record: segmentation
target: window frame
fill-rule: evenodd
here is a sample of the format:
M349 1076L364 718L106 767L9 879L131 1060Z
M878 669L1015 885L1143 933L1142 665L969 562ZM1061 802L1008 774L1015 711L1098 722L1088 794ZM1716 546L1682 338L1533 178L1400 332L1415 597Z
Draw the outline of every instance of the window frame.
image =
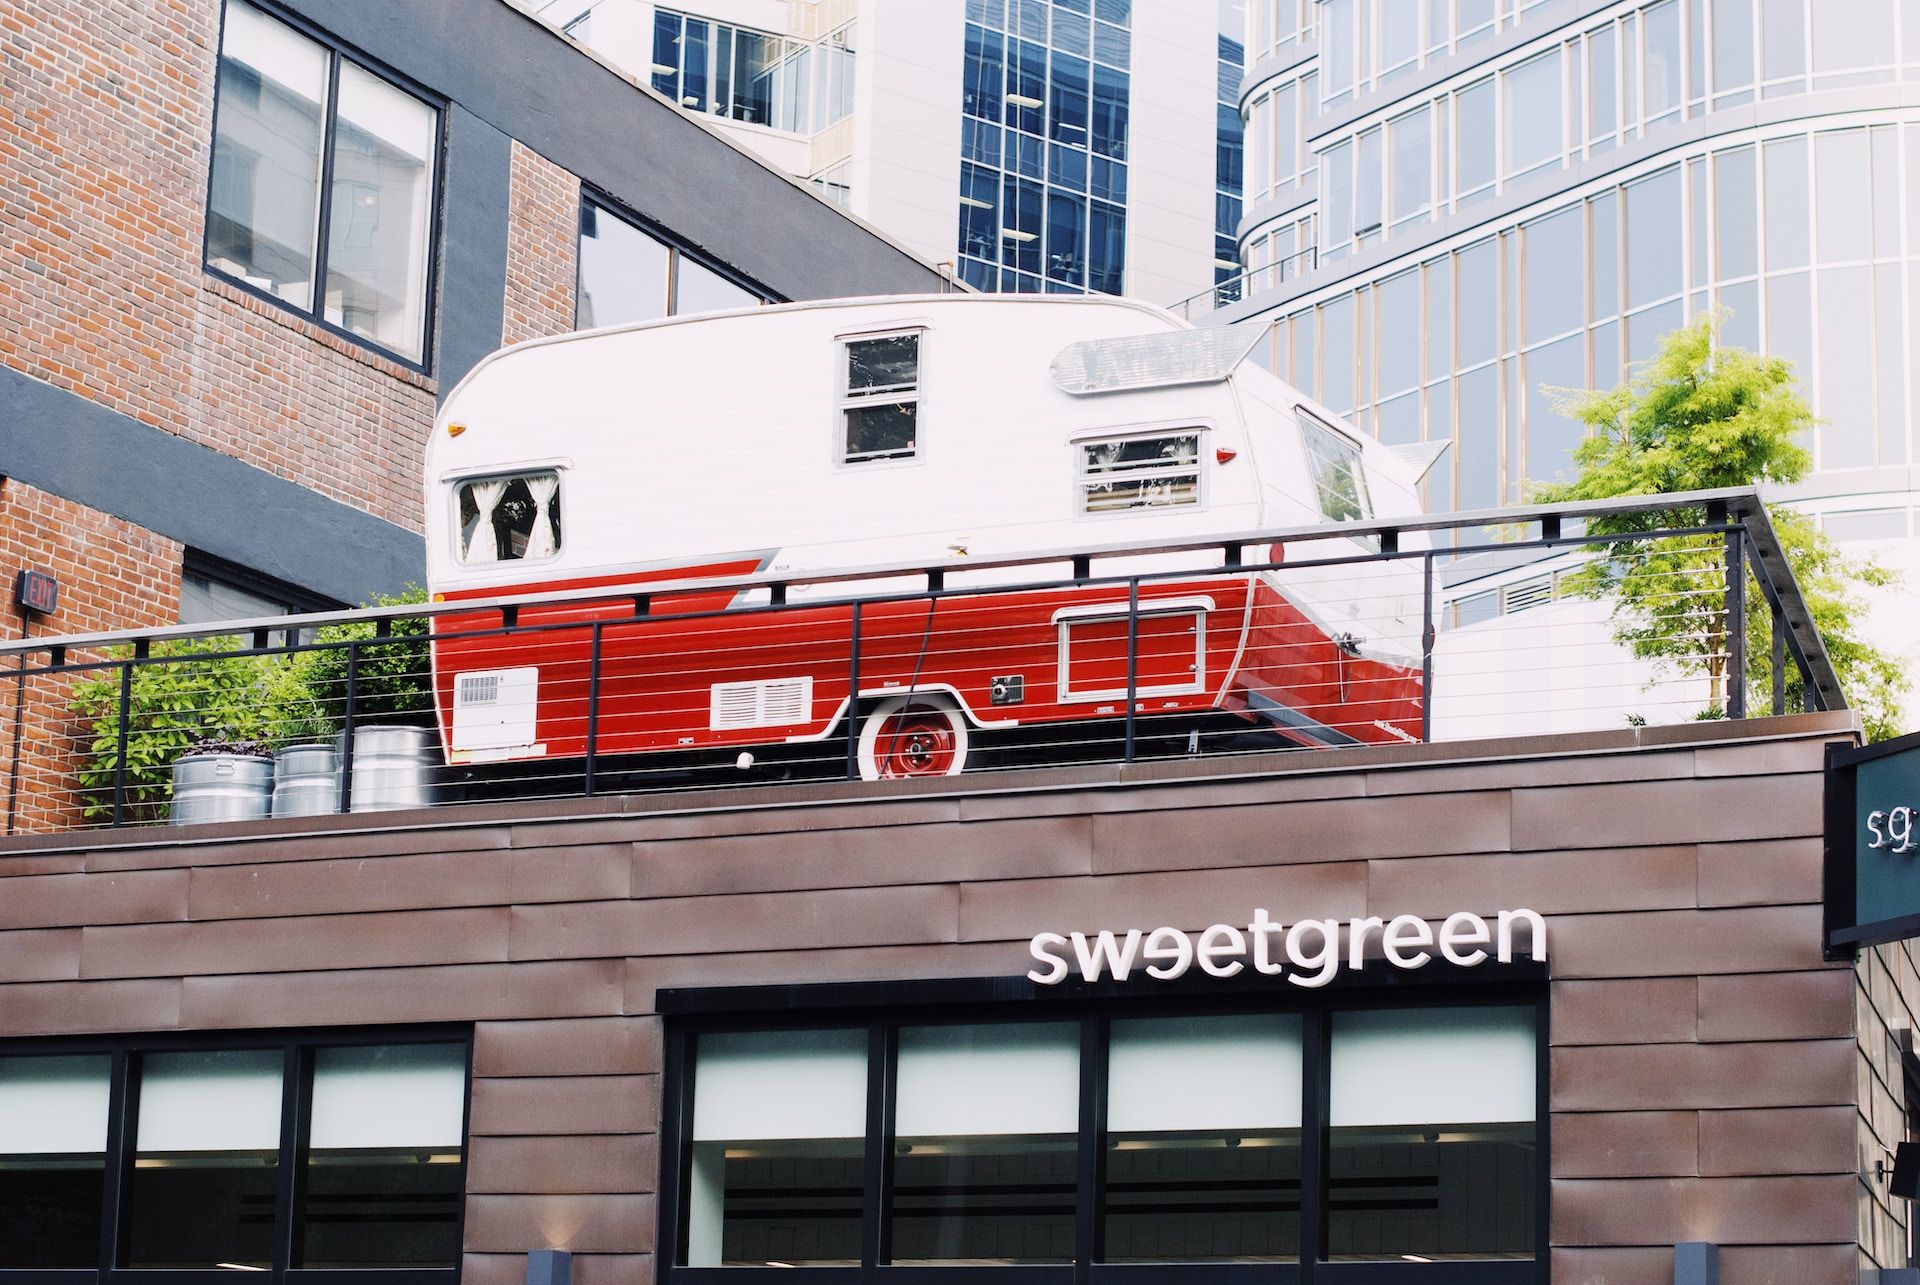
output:
M656 223L640 215L603 190L582 182L574 226L575 232L572 325L578 331L582 288L581 223L589 205L601 216L616 219L660 244L667 253L665 308L661 316L633 322L614 322L592 327L596 329L654 324L679 316L679 266L682 256L690 259L697 265L758 299L757 306L768 306L788 301L734 269L694 252L686 243Z
M1210 500L1209 471L1205 466L1206 444L1215 426L1210 420L1197 419L1123 426L1076 433L1068 441L1072 454L1072 516L1075 521L1090 520L1101 521L1161 512L1201 512L1208 507ZM1150 505L1095 511L1086 507L1090 479L1085 470L1084 449L1094 445L1165 437L1170 438L1190 435L1196 439L1195 458L1190 470L1185 465L1161 465L1121 477L1149 478L1190 471L1195 474L1194 499L1188 503Z
M910 1285L947 1285L963 1277L989 1285L1246 1285L1277 1282L1299 1285L1545 1285L1550 1275L1550 1002L1545 961L1522 960L1463 969L1436 959L1434 967L1390 977L1342 972L1324 988L1309 990L1255 975L1162 982L1134 978L1051 988L1003 978L807 984L662 990L656 1004L665 1021L658 1207L659 1285L792 1285L796 1271L819 1285L852 1285L885 1277ZM1533 1258L1332 1262L1322 1257L1327 1241L1331 1017L1340 1011L1433 1007L1530 1007L1535 1018ZM1299 1013L1303 1023L1302 1203L1301 1256L1293 1262L1107 1263L1098 1259L1103 1232L1106 1055L1112 1021L1134 1017ZM904 1027L1071 1020L1080 1023L1080 1115L1075 1190L1076 1252L1071 1263L1000 1266L895 1266L886 1261L898 1036ZM708 1032L851 1028L867 1030L867 1104L859 1267L686 1267L695 1037Z
M282 1089L279 1152L276 1167L272 1267L265 1270L272 1282L312 1281L315 1285L458 1285L465 1242L468 1177L471 1163L474 1032L471 1024L414 1025L283 1028L225 1032L176 1031L123 1035L32 1037L0 1040L0 1057L67 1056L109 1056L110 1066L107 1135L104 1155L100 1262L88 1268L29 1268L0 1266L0 1285L73 1285L90 1280L109 1285L208 1285L235 1280L236 1272L214 1268L136 1268L122 1265L130 1223L130 1191L137 1144L139 1058L150 1054L277 1050L281 1056ZM323 1049L377 1047L410 1044L458 1044L464 1049L465 1072L455 1261L446 1267L308 1268L290 1265L303 1228L295 1212L303 1191L307 1131L310 1124L315 1053Z
M834 363L831 389L832 419L832 464L835 472L857 472L918 465L927 458L926 420L924 412L928 386L927 371L928 338L934 329L929 321L912 319L884 326L838 333L833 336ZM915 380L906 393L892 389L868 394L855 394L849 387L850 346L855 343L909 336L916 337ZM857 408L913 404L914 408L914 446L910 452L850 458L846 413Z
M565 550L567 533L564 521L566 484L564 479L572 466L568 460L532 461L518 468L455 473L446 480L452 491L449 506L451 529L449 533L453 544L453 565L467 571L494 569L507 566L540 566L559 560ZM466 542L462 537L460 514L460 488L476 482L500 480L510 482L551 474L555 479L554 500L563 516L562 526L551 552L540 558L498 558L488 561L469 561L464 554Z
M220 107L218 75L229 7L236 0L222 0L216 43L214 103L209 132L209 156L203 203L202 270L224 283L245 292L345 340L422 375L432 374L437 345L438 286L446 183L447 124L449 100L270 0L242 0L269 18L322 47L328 55L326 97L322 107L322 154L318 181L312 269L313 305L304 309L215 266L210 258L214 183ZM341 64L343 60L428 107L434 114L431 191L427 207L426 263L422 281L421 357L416 360L326 318L324 301L330 229Z

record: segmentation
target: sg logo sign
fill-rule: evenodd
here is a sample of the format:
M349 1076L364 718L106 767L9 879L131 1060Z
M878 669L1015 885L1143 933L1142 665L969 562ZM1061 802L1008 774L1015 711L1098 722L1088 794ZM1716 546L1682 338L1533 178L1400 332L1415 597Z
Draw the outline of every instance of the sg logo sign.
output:
M1872 849L1886 849L1893 855L1905 854L1920 846L1920 834L1916 833L1916 821L1920 819L1920 811L1907 805L1886 810L1869 812L1866 821L1870 839L1868 847Z

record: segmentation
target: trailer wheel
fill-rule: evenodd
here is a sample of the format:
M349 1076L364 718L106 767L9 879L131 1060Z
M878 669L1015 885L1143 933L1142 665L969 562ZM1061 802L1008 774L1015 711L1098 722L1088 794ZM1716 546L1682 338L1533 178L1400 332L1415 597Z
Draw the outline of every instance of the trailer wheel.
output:
M965 717L950 698L937 694L891 697L879 702L862 721L857 748L859 770L863 780L935 777L957 775L964 769L969 749L969 732Z

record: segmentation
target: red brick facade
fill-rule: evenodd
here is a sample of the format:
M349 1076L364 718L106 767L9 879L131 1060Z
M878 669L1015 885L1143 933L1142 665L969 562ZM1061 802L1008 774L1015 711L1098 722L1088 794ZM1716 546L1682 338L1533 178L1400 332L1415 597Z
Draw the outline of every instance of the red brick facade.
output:
M180 587L181 545L131 524L11 480L0 481L0 569L32 568L52 572L61 583L58 611L33 620L31 631L35 635L79 633L168 624L176 618ZM14 747L16 683L0 683L0 756L13 802L11 823L15 833L68 829L79 821L73 789L77 727L67 708L70 685L41 678L26 685L21 746L16 766ZM0 639L21 637L20 616L12 607L9 575L7 612L0 619ZM17 765L18 787L12 789Z
M507 277L502 343L508 344L574 329L580 194L579 179L516 141L512 148L512 178L508 232Z

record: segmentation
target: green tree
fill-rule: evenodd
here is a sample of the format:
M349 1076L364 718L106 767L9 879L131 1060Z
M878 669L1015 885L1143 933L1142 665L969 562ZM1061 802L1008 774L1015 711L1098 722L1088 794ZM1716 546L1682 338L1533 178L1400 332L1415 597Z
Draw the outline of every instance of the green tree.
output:
M1571 480L1536 487L1532 498L1545 503L1797 482L1811 469L1811 456L1801 444L1819 422L1797 390L1790 362L1717 344L1718 317L1710 316L1664 337L1657 352L1622 385L1607 391L1558 390L1557 409L1590 429L1573 453L1577 471ZM1583 596L1614 601L1615 638L1641 657L1708 680L1713 706L1724 709L1730 679L1746 683L1751 709L1770 699L1769 623L1764 599L1755 586L1748 591L1747 672L1736 679L1726 672L1728 652L1724 544L1718 535L1592 546L1595 558L1573 575L1573 589ZM1844 555L1802 513L1773 507L1768 511L1804 600L1845 690L1872 740L1899 733L1902 668L1898 660L1867 643L1859 631L1861 588L1894 583L1891 571ZM1704 511L1685 509L1592 520L1588 529L1596 534L1620 534L1704 523ZM1799 701L1800 679L1791 678L1789 701Z

